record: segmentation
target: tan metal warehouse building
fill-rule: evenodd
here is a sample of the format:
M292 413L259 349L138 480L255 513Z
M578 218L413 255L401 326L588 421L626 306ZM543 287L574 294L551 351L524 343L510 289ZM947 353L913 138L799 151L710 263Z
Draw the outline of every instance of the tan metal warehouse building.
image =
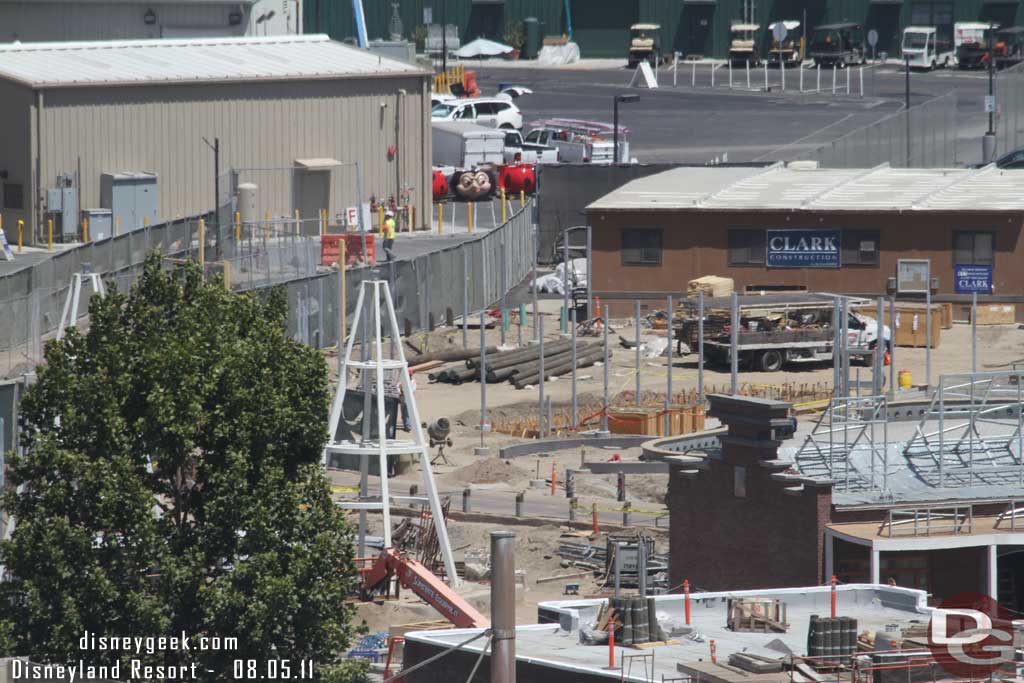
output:
M360 167L362 198L397 196L405 189L416 207L430 206L430 72L332 41L321 35L287 37L23 44L0 46L0 175L3 220L8 233L20 218L36 242L44 241L47 221L58 207L51 189L70 185L79 197L76 209L102 208L102 174L156 174L156 221L213 209L214 154L204 141L220 140L221 207L230 207L234 182L257 183L259 215L292 216L299 209L304 219L315 219L321 207L336 217L357 202L356 162Z

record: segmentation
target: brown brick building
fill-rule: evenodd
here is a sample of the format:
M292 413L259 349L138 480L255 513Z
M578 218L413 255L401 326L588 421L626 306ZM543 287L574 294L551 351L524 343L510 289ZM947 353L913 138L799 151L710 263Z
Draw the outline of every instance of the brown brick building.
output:
M871 295L885 294L902 258L928 260L937 301L966 301L967 295L956 295L954 265L979 265L992 267L994 301L1024 301L1024 269L1017 267L1024 257L1021 229L1024 222L1024 172L995 169L820 169L778 165L766 168L720 167L680 168L633 181L590 204L586 210L593 233L593 290L604 301L611 302L613 314L629 312L632 299L658 299L685 291L687 281L709 274L734 278L737 291L788 289ZM814 254L814 237L825 245L827 254ZM808 237L806 248L798 249L800 235Z

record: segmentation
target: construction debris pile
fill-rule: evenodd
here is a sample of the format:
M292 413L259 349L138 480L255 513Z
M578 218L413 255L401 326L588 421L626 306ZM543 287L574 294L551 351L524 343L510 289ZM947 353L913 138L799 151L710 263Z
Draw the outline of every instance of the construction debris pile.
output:
M614 587L617 581L619 587L640 587L640 566L646 569L646 587L653 593L662 593L668 589L668 554L656 552L655 539L638 532L633 534L608 535L605 546L562 540L557 551L564 567L576 567L593 571L598 576L602 578L602 587ZM642 543L644 547L642 554L639 547Z
M540 382L541 364L541 346L537 344L518 349L488 354L485 360L485 380L489 383L509 381L519 390ZM546 379L551 379L571 372L574 366L572 356L572 340L560 340L543 345L543 371ZM465 355L464 368L457 365L428 375L431 381L455 384L471 381L480 381L481 375L479 353L473 356ZM577 342L575 368L584 368L603 361L604 347L597 343Z

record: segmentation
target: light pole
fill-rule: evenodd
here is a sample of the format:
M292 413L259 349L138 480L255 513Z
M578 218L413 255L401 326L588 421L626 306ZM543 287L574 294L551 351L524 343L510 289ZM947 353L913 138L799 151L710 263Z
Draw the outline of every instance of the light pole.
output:
M994 32L995 26L990 22L988 30L988 96L987 100L988 118L988 129L983 139L983 162L987 164L993 162L995 155L995 139L994 120L995 111L994 88L995 57L994 50Z
M619 133L619 119L618 108L620 103L633 103L639 101L639 96L635 94L616 94L613 99L614 103L613 108L613 164L619 164L619 158L618 135Z
M906 146L906 168L910 168L911 162L911 123L910 119L911 115L910 108L910 54L904 54L905 68L905 88Z
M213 207L214 211L215 243L215 257L218 261L221 257L220 232L220 216L219 191L220 187L219 172L220 153L219 138L215 137L212 145L208 139L203 136L202 141L213 151L214 157L214 200Z

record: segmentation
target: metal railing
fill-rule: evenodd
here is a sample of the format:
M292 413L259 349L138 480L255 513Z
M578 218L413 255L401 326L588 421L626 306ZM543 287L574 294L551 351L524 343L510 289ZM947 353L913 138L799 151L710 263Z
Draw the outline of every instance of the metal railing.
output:
M963 506L932 507L908 509L889 509L886 520L879 526L878 535L888 537L907 536L916 537L938 535L954 535L971 534L973 529L973 508L969 505Z
M1016 531L1018 528L1024 530L1024 507L1017 507L1017 502L1012 500L1008 503L1007 510L998 515L994 524L994 528L998 530L1003 530ZM1017 522L1018 518L1022 520L1022 524L1018 525Z

